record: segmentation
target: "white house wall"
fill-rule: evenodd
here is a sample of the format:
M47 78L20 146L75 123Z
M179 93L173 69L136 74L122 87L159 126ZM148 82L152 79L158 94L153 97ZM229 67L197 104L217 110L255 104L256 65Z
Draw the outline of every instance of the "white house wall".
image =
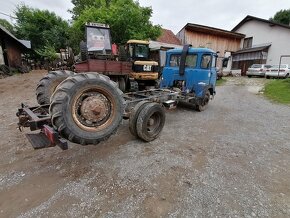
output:
M251 20L242 25L240 28L235 31L236 32L241 33L246 35L246 38L253 37L253 41L252 46L262 45L266 43L272 43L268 51L267 64L278 64L281 55L290 55L290 29L285 28L277 26L271 26L267 23L261 22L262 21ZM286 58L283 61L283 58L281 63L290 64L290 58ZM241 46L242 49L242 43ZM242 42L243 44L243 39Z

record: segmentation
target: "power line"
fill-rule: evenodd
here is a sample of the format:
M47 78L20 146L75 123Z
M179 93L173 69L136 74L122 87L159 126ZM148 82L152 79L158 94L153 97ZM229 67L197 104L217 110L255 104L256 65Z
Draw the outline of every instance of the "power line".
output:
M7 16L13 19L17 19L17 18L5 13L1 12L0 13L1 14Z

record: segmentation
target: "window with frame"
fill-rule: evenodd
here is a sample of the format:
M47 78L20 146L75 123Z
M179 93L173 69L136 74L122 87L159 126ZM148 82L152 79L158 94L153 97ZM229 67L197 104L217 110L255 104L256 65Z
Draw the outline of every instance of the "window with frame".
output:
M197 55L195 54L189 54L188 56L187 54L185 65L185 67L194 68L196 67L197 63Z
M216 67L216 63L217 57L215 55L213 58L212 56L212 61L211 66L212 68Z
M170 67L177 67L181 64L180 63L181 56L176 54L172 54L170 57Z
M249 48L253 47L252 46L253 37L249 37L244 39L243 47L244 49Z
M197 64L197 55L195 54L190 54L186 56L185 67L195 68ZM170 67L178 67L180 66L181 56L182 55L176 54L172 54L170 58Z
M206 69L210 68L211 64L211 55L210 54L206 54L202 56L201 64L201 68Z
M229 58L224 58L222 61L222 67L225 68L228 66Z

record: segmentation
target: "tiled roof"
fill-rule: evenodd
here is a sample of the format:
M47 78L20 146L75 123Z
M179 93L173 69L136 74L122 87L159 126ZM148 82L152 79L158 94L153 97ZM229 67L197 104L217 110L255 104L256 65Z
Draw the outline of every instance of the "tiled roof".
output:
M180 40L176 37L172 31L167 29L162 29L162 33L161 35L156 41L164 43L179 45L181 45L181 44Z

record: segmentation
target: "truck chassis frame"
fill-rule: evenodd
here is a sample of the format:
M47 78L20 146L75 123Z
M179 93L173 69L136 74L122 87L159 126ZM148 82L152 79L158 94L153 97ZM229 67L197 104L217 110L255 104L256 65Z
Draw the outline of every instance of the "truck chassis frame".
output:
M61 137L56 130L52 127L50 114L49 113L49 104L38 106L30 107L22 103L20 108L18 109L17 116L19 120L18 125L20 131L22 131L24 127L29 127L31 131L41 130L37 133L27 133L26 136L32 145L34 149L38 149L57 146L64 150L68 149L68 145L67 140ZM169 109L175 108L178 102L181 97L178 92L167 89L152 89L150 90L140 91L123 94L126 104L125 110L123 114L123 119L129 119L130 114L132 110L137 103L141 101L147 101L160 103Z

